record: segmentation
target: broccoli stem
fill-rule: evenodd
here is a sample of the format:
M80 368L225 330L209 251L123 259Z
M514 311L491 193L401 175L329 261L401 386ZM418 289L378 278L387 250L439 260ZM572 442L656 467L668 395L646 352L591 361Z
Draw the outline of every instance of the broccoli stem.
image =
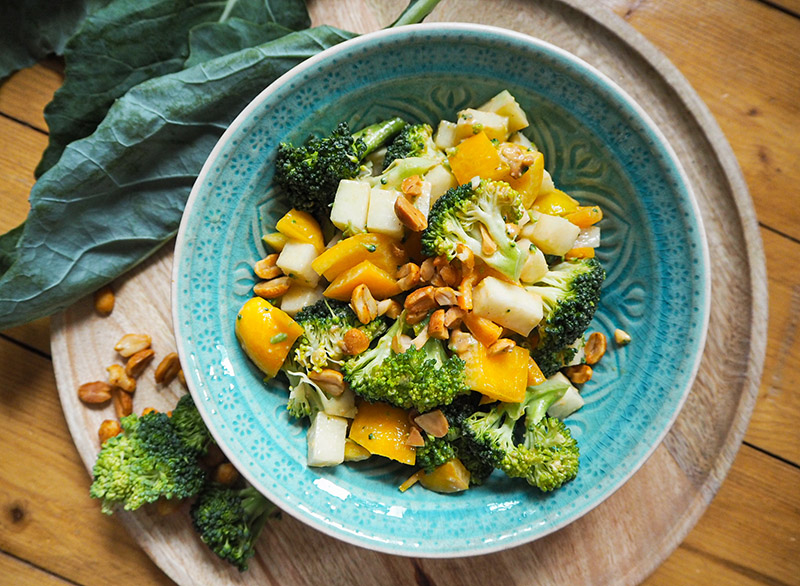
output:
M365 156L379 148L386 143L401 131L407 123L401 118L395 117L390 119L368 126L358 131L353 134L354 138L360 138L366 146L366 149L363 156Z
M415 24L420 22L429 15L441 0L412 0L400 16L389 26L393 27L411 24Z

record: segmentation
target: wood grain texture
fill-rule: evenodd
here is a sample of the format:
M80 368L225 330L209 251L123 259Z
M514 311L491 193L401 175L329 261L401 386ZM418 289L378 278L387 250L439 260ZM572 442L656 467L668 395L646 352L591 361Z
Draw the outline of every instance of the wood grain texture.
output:
M477 9L465 12L481 22L513 23L518 30L538 35L583 57L623 85L656 120L683 161L695 189L713 249L726 251L712 258L713 286L737 296L741 305L715 304L712 310L709 341L697 382L672 433L637 475L605 503L572 525L531 545L487 556L503 584L523 584L534 574L544 582L636 583L658 566L694 525L719 487L736 453L755 397L766 337L764 271L755 219L736 161L711 117L677 71L647 44L637 55L631 47L640 40L610 15L586 17L582 2L529 4L513 1L493 2L491 15ZM347 583L366 568L379 574L379 584L406 584L416 572L445 579L448 584L465 583L484 568L488 558L415 561L392 557L348 546L288 519L272 526L249 573L242 577L209 557L192 533L185 515L161 519L146 513L121 517L129 529L167 574L180 583L197 584L228 582L285 584L308 583L326 572L332 583ZM110 318L97 318L87 299L54 319L53 354L62 403L79 452L87 464L92 462L98 447L91 433L108 413L86 410L69 390L94 377L99 365L113 360L113 340L127 331L147 329L158 343L169 347L168 268L170 264L169 250L117 282L119 305ZM177 397L146 384L137 389L135 410L147 404L167 409ZM448 19L464 17L464 3L443 3L434 17ZM288 551L299 552L303 565L275 562L289 558ZM612 551L603 545L611 528L616 546ZM742 335L732 344L727 335L735 325ZM192 565L175 561L193 559ZM512 20L523 12L527 18Z
M0 111L5 115L42 131L47 131L47 126L44 117L44 108L50 101L63 80L63 74L50 63L41 63L13 74L8 81L0 86Z

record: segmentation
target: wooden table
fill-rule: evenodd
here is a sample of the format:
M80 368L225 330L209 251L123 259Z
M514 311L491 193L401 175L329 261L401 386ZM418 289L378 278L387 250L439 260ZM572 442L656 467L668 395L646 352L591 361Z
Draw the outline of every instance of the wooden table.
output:
M674 553L646 581L650 584L800 584L800 390L800 310L800 230L800 210L797 186L800 181L800 100L800 2L796 0L719 0L695 3L685 0L604 0L604 4L646 37L678 67L712 111L737 156L753 199L766 255L770 311L766 360L758 399L742 445L727 478L705 514ZM90 480L76 450L64 419L52 371L49 319L0 332L0 584L91 584L110 583L167 584L171 582L113 518L104 517L88 495ZM62 80L60 63L52 59L20 72L0 87L0 232L16 226L27 214L27 195L33 183L32 172L47 141L47 128L41 112ZM310 4L318 19L325 13L325 2ZM437 584L436 576L422 576L417 582Z

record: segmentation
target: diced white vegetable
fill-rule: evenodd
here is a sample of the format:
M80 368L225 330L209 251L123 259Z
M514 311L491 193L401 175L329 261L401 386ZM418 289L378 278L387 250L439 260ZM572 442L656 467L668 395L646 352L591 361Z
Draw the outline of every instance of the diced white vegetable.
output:
M496 139L504 143L508 136L508 118L492 112L485 112L474 109L466 109L458 112L458 120L456 124L456 139L459 141L470 137L483 131L489 139Z
M355 406L355 395L351 389L346 387L343 393L337 396L329 396L323 393L321 396L322 410L329 415L333 415L350 419L355 417L357 410Z
M445 120L442 120L438 126L434 136L434 142L438 148L444 150L456 146L458 142L456 138L456 123Z
M503 90L487 102L478 108L478 110L495 113L508 119L507 127L509 132L514 132L526 127L530 124L524 111L508 90Z
M531 237L532 242L541 249L544 254L563 255L572 248L580 231L579 227L573 224L564 218L545 214L540 214L537 219Z
M381 233L398 239L402 238L404 231L404 227L398 218L394 210L394 205L399 193L398 191L378 188L371 188L369 196L369 208L366 223L367 232Z
M575 387L570 385L564 395L547 410L547 415L563 420L584 406L585 402L581 395Z
M574 247L586 247L597 248L600 244L600 236L601 234L599 226L591 226L581 230L575 242Z
M413 205L427 217L429 213L431 205L431 184L426 180L422 182L421 193L413 199Z
M523 250L527 251L528 253L520 275L520 280L524 283L532 284L537 282L549 271L543 252L529 240L525 238L517 239L517 245Z
M369 201L369 186L363 182L352 180L342 180L339 184L332 207L330 217L332 223L341 230L362 231L366 229Z
M334 466L340 464L344 461L344 448L348 423L346 419L336 416L329 415L323 412L318 412L313 417L307 434L308 448L307 462L309 466Z
M529 149L533 150L537 150L531 140L526 136L520 132L514 132L509 138L509 142L520 145Z
M431 186L431 205L443 195L448 190L458 185L457 181L452 173L443 165L438 165L424 175L425 181L429 182Z
M297 284L293 284L287 292L282 296L280 306L281 310L293 317L297 313L303 308L314 303L323 297L323 289L318 287L308 287Z
M473 310L475 314L491 320L500 325L525 336L540 322L543 316L543 307L541 297L537 294L529 292L517 285L492 277L486 277L473 289Z
M549 193L555 190L555 185L551 176L547 170L544 170L542 183L540 187L538 195L541 195Z
M311 264L317 255L316 248L312 244L295 240L289 240L284 247L275 264L287 275L301 284L310 287L315 287L319 280L319 275L312 269Z

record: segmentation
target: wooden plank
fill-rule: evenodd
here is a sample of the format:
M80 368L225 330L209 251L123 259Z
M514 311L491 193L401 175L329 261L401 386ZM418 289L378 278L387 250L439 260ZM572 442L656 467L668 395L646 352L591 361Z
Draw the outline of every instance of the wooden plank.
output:
M800 263L790 260L800 258L800 244L764 228L761 232L764 243L769 281L769 334L764 372L757 401L745 439L765 450L800 465L800 428L797 424L800 419L800 329Z
M50 355L50 318L42 318L32 322L2 331L2 335L18 343L36 350L46 356Z
M6 146L0 150L0 184L0 199L3 211L0 215L0 233L4 233L20 224L26 217L29 210L28 195L34 183L33 171L47 143L47 136L18 122L0 116L0 133Z
M800 52L800 19L753 0L731 0L724 2L696 2L689 0L669 2L608 0L612 8L660 49L683 73L709 107L725 133L739 161L750 189L760 221L795 238L800 238L800 208L793 197L775 197L781 193L794 193L800 177L796 145L796 129L800 127L798 56Z
M0 550L78 583L97 583L100 576L104 583L167 584L171 583L122 528L118 520L101 514L98 503L88 497L90 478L74 447L62 413L50 362L5 340L0 340L0 370L3 374L3 384L0 388L0 440L5 456L0 459L0 501L4 510L0 520Z
M800 576L800 542L796 539L800 525L800 511L797 506L798 487L800 487L800 469L781 462L745 445L737 457L728 477L704 516L674 554L645 582L645 586L670 586L674 584L713 585L797 584Z
M46 63L40 63L16 73L0 86L0 112L15 119L19 120L43 131L47 131L47 126L43 114L44 108L63 81L63 74Z
M2 576L4 584L13 584L17 586L35 585L38 586L64 586L70 583L57 576L37 568L21 560L15 558L6 554L0 553L0 576Z

